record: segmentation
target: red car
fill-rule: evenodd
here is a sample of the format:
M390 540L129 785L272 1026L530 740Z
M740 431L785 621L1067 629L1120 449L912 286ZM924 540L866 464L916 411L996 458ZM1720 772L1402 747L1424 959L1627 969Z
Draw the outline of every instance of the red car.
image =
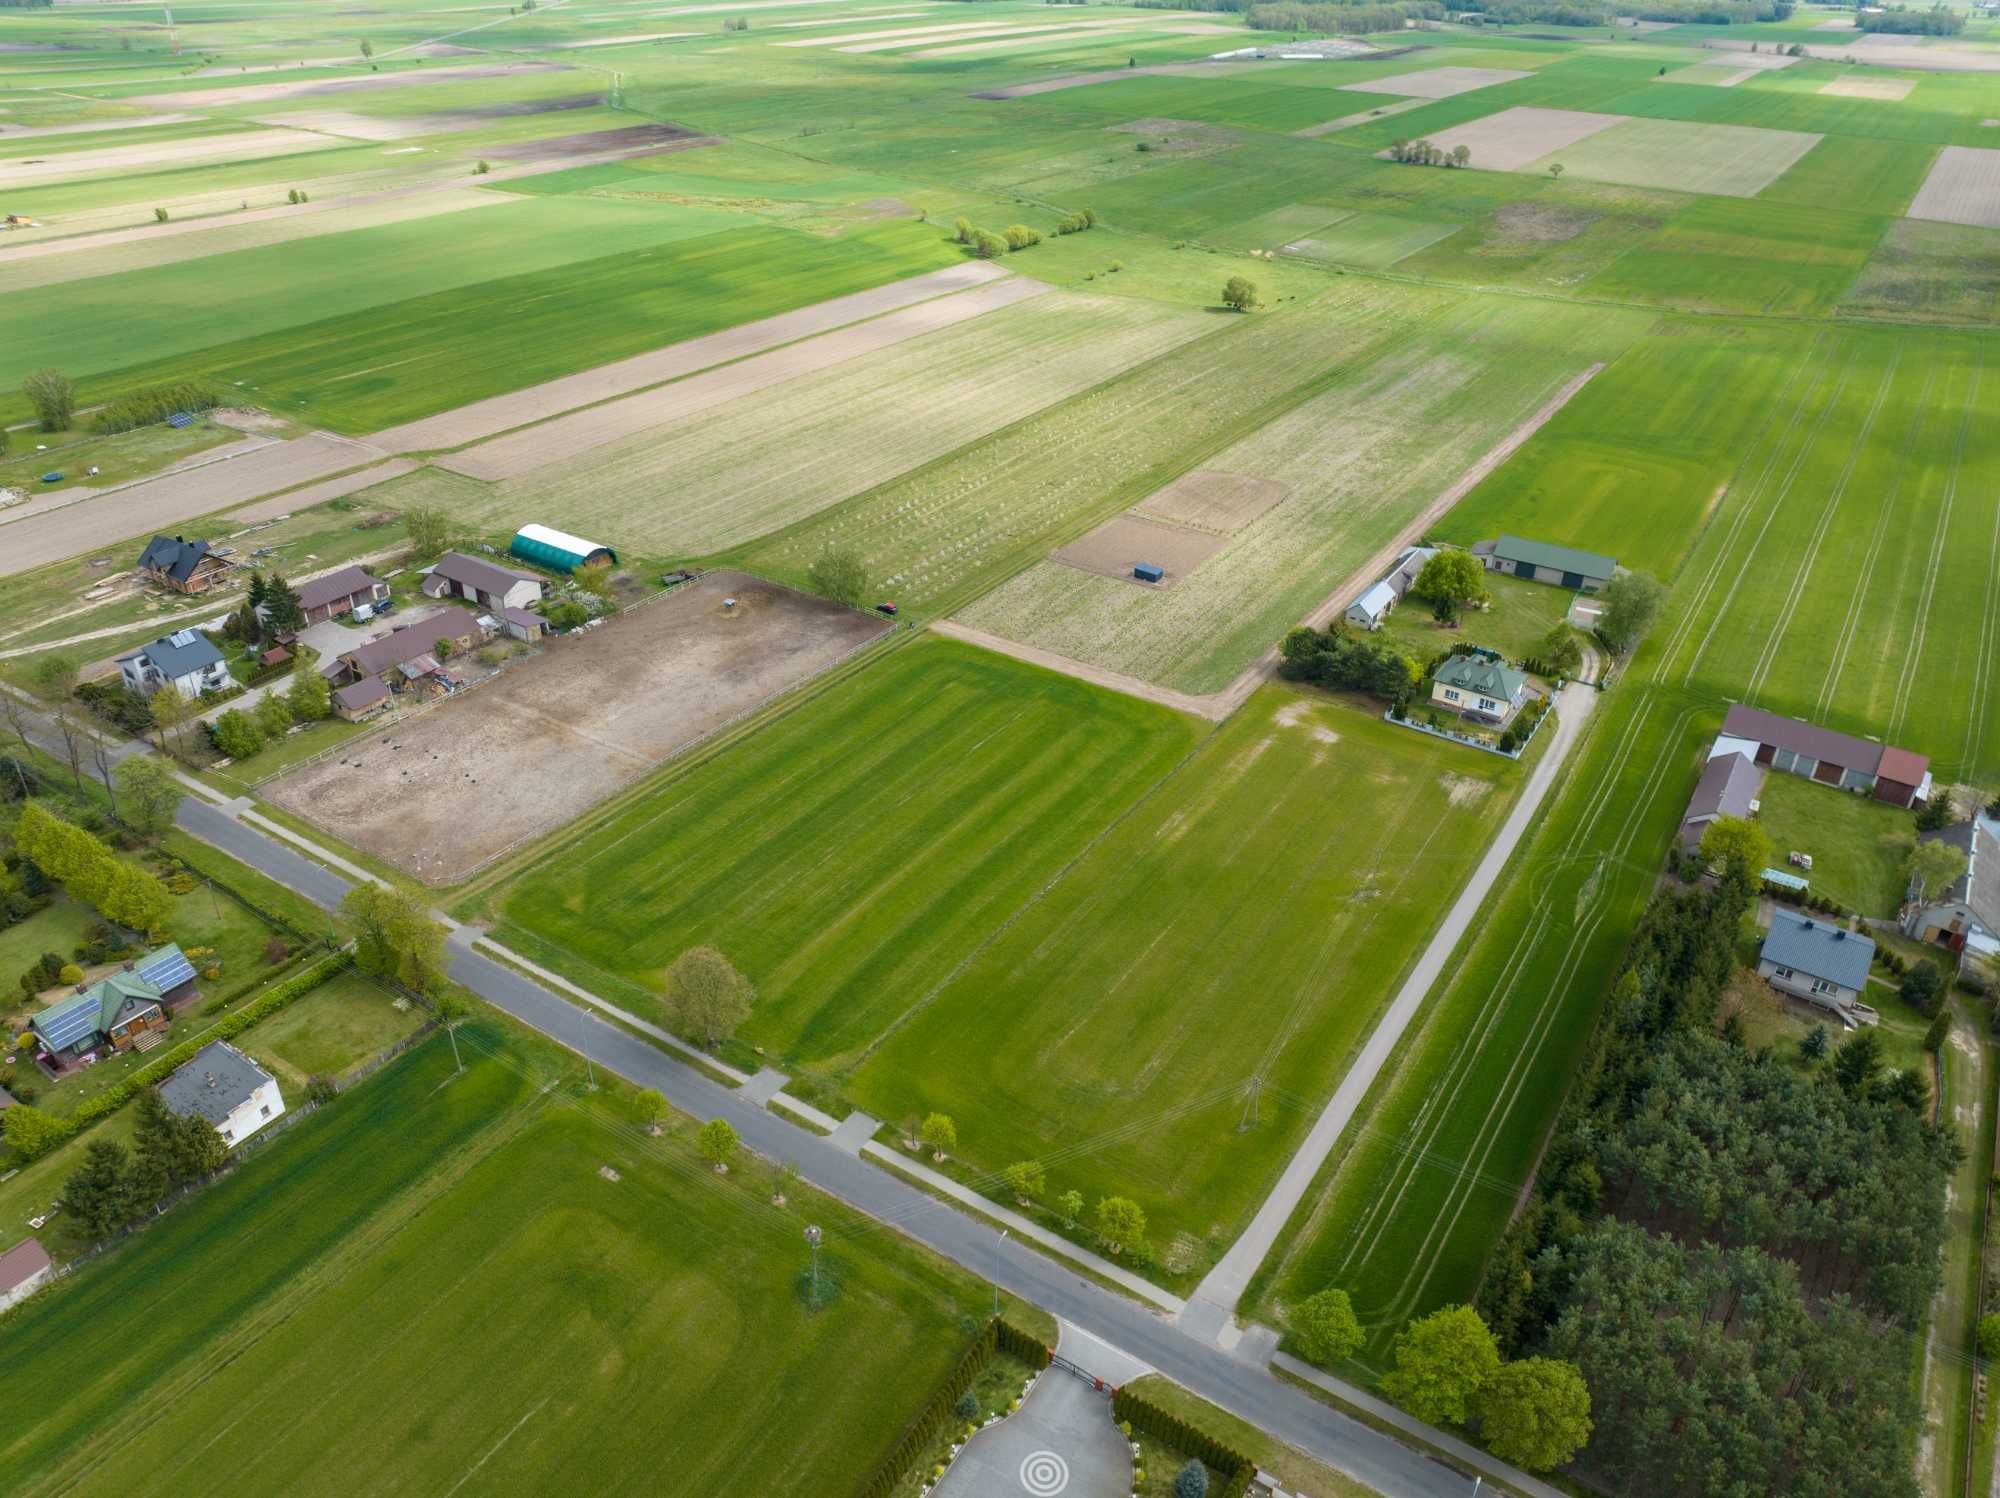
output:
M878 613L888 617L895 617L898 612L897 606L892 602L885 601L877 604L875 608Z

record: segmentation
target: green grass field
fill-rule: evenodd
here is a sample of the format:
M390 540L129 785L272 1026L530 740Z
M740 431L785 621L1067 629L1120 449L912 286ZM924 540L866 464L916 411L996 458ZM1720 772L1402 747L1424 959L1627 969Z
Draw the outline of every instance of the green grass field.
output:
M1236 1235L1419 951L1521 783L1516 765L1385 724L1372 708L1269 686L1070 869L1020 908L966 965L913 997L901 1022L873 1043L846 1081L847 1094L874 1116L897 1122L938 1109L955 1117L962 1160L976 1171L997 1171L1021 1157L1045 1161L1052 1191L1131 1195L1148 1213L1158 1277L1185 1288ZM1250 1079L1262 1079L1256 1125L1244 1131ZM1365 820L1344 812L1365 785Z
M1790 872L1785 855L1796 850L1814 858L1809 877L1813 892L1869 917L1895 918L1908 887L1907 858L1915 842L1914 820L1908 811L1781 772L1768 771L1761 791L1759 819L1774 846L1774 865Z
M657 1014L666 969L684 949L707 942L720 948L759 986L759 1000L741 1036L786 1069L848 1065L1193 748L1201 728L1194 720L956 643L926 637L707 763L673 775L594 823L578 878L553 873L577 868L571 851L521 872L499 900L503 942L522 934L562 953L590 980Z
M546 1051L477 1025L461 1036L468 1066L457 1076L442 1036L274 1140L240 1168L12 1320L1 1388L13 1397L4 1455L14 1492L172 1492L195 1480L213 1491L352 1492L357 1470L394 1492L543 1490L587 1468L600 1485L748 1486L766 1492L856 1485L957 1354L983 1301L984 1288L902 1250L841 1208L797 1191L788 1210L769 1206L767 1171L750 1161L720 1180L693 1159L686 1122L658 1141L633 1126L622 1095L573 1098ZM816 1312L802 1301L804 1214L825 1226L824 1269L839 1293ZM819 1386L808 1409L794 1397L806 1379Z

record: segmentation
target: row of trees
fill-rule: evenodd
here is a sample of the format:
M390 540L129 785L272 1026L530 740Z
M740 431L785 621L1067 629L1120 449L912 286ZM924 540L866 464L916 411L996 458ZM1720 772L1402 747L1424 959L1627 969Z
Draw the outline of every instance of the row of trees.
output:
M259 751L265 743L285 734L294 724L321 721L332 715L331 686L317 668L315 653L302 645L285 692L269 691L251 709L230 708L217 716L209 732L218 751L233 759L246 759Z
M12 831L13 846L50 880L62 884L72 897L93 907L107 919L134 931L163 932L173 909L173 897L161 881L143 868L117 857L103 839L57 816L36 800L26 803Z
M1409 20L1447 20L1450 12L1432 0L1405 0L1401 3L1337 4L1319 0L1276 0L1248 5L1243 12L1250 29L1329 35L1356 35L1402 30Z
M1391 159L1400 163L1461 168L1468 166L1471 159L1470 147L1462 144L1446 149L1426 139L1420 138L1414 140L1398 137L1391 144Z
M1422 679L1422 668L1390 640L1348 629L1344 622L1337 622L1324 631L1302 625L1290 631L1281 642L1279 674L1287 680L1306 681L1330 690L1363 691L1396 704L1411 699Z
M1863 9L1856 12L1856 27L1863 32L1922 35L1956 35L1964 30L1966 14L1940 2L1926 9L1912 9L1904 5L1893 5L1879 10Z
M159 422L175 412L205 412L225 403L223 388L204 378L192 377L154 383L129 391L103 404L95 413L91 426L100 433L116 433ZM69 430L75 421L76 397L74 381L61 369L46 366L30 372L23 380L22 391L35 415L37 426L43 433ZM0 452L5 450L4 431L0 431Z
M954 241L971 249L978 258L992 259L1041 243L1042 234L1031 227L1016 223L996 232L978 227L962 215L953 221ZM1086 209L1065 215L1059 222L1055 232L1061 236L1093 228L1097 222L1094 211Z

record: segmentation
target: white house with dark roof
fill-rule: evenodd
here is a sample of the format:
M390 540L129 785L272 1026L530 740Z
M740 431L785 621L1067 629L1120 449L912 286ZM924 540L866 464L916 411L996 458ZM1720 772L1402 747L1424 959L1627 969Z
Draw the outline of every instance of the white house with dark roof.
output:
M1492 724L1502 724L1521 707L1527 685L1525 675L1487 652L1476 651L1454 655L1438 668L1432 681L1431 702L1469 719Z
M160 1096L168 1109L181 1117L200 1117L217 1129L226 1144L232 1147L284 1114L285 1108L276 1080L252 1059L226 1042L217 1041L199 1050L191 1060L160 1085Z
M1832 1012L1848 1027L1878 1022L1877 1011L1860 1002L1876 947L1872 939L1825 920L1808 917L1778 906L1760 952L1758 972L1778 990Z
M222 654L210 638L198 629L185 629L149 643L117 659L122 680L130 688L148 696L170 685L186 699L198 698L205 690L220 690L232 681Z
M457 552L446 552L425 577L420 590L429 598L453 596L465 599L488 611L508 608L525 609L542 598L542 581L534 575Z
M1986 958L2000 957L2000 821L1983 815L1971 822L1961 823L1920 834L1920 841L1944 841L1967 855L1967 871L1934 901L1922 902L1913 880L1901 922L1902 929L1915 939Z

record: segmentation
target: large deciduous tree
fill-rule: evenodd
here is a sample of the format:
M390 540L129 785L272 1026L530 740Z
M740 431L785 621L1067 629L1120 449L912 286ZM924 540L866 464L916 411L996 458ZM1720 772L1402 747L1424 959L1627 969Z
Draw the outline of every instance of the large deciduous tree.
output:
M1331 1366L1351 1356L1362 1346L1363 1334L1347 1293L1337 1288L1328 1288L1311 1295L1292 1308L1288 1319L1294 1336L1306 1358L1315 1363Z
M1447 603L1455 608L1480 599L1487 595L1484 567L1470 552L1450 548L1441 549L1424 563L1413 588L1419 595Z
M1753 880L1769 864L1772 856L1771 838L1758 823L1750 819L1724 815L1716 817L1703 832L1700 842L1700 857L1709 867L1724 867L1746 872Z
M1409 1325L1398 1335L1394 1347L1395 1368L1381 1380L1382 1390L1409 1412L1432 1424L1464 1425L1473 1415L1478 1397L1500 1367L1500 1353L1492 1333L1472 1306L1447 1306Z
M1657 581L1642 573L1628 572L1612 577L1598 594L1605 607L1597 627L1599 635L1620 654L1628 654L1646 634L1656 619L1665 597L1665 590Z
M1936 900L1968 871L1969 859L1964 851L1941 839L1923 839L1916 844L1908 858L1908 873L1917 899L1925 904Z
M1592 1431L1590 1394L1576 1365L1557 1359L1535 1357L1503 1364L1481 1390L1476 1403L1482 1440L1496 1456L1532 1471L1548 1471L1568 1461L1587 1443Z
M355 935L355 964L367 973L392 980L418 993L430 994L443 978L446 929L432 917L419 900L399 888L364 882L355 885L341 901L340 910Z
M711 1049L732 1034L750 1012L755 996L754 987L716 947L702 945L683 952L667 971L667 997L669 1011L679 1027Z

